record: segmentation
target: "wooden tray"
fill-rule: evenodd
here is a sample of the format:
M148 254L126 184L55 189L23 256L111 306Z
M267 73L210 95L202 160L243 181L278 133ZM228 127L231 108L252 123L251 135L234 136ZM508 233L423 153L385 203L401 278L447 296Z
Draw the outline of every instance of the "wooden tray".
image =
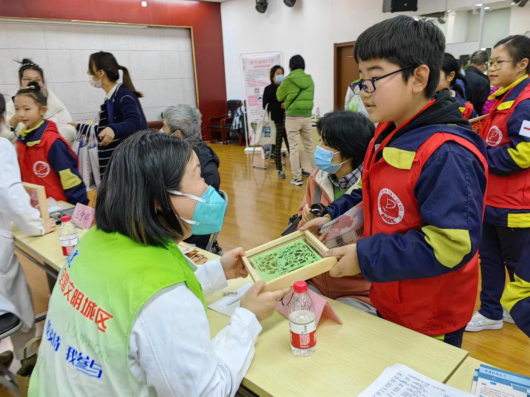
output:
M302 240L315 250L321 259L310 264L299 268L266 282L266 291L271 291L292 286L297 281L304 281L329 271L337 262L337 257L323 257L323 254L330 250L311 233L307 231L304 232L298 231L247 251L246 255L243 259L244 264L254 282L263 281L262 277L253 264L252 259L268 251L272 251L296 240Z

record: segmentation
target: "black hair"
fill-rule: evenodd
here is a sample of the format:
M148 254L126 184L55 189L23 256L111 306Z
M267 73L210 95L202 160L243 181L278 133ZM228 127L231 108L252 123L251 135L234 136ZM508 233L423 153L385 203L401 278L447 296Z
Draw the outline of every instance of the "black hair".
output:
M488 54L486 51L482 50L477 50L472 54L470 59L470 63L473 64L480 66L486 64L488 61Z
M356 61L368 61L376 59L384 59L396 64L401 68L412 67L402 72L405 83L414 72L414 69L421 65L426 65L430 71L424 95L429 98L433 96L438 85L440 71L443 55L445 51L445 39L442 31L431 22L420 20L416 20L408 16L398 16L378 23L364 31L359 37L354 47L354 56Z
M88 70L94 75L97 71L102 70L105 72L110 81L115 82L119 79L119 70L122 70L123 74L123 85L133 92L138 98L142 98L143 94L135 89L128 70L126 67L119 65L115 57L110 53L101 51L96 53L91 54L89 58Z
M354 169L360 166L364 159L370 141L374 135L375 129L374 125L364 114L347 111L336 111L325 114L317 123L317 130L324 144L339 151L342 157L346 159L351 159L352 166Z
M285 72L282 66L280 65L276 65L272 67L270 71L270 79L273 84L274 82L274 76L277 70L281 69L283 73L284 72Z
M293 71L299 69L305 70L305 62L302 56L300 55L295 55L290 59L289 66L290 70Z
M500 45L505 45L510 55L513 59L514 65L518 62L522 61L525 58L529 60L529 65L527 66L526 73L530 73L530 38L522 35L512 35L498 42L494 47L494 48Z
M14 100L17 96L24 95L30 97L40 106L47 106L47 98L41 90L39 83L35 81L31 81L26 88L20 88L13 99Z
M4 96L0 93L0 118L2 117L6 110L6 104Z
M118 232L143 245L156 246L164 246L172 240L182 239L183 229L174 210L167 190L180 190L182 179L193 152L192 146L186 139L180 139L169 134L158 134L145 130L134 134L123 142L114 152L99 189L96 210L96 219L97 227L107 233Z
M20 80L22 80L24 72L24 71L28 70L32 70L36 71L40 74L43 81L45 80L44 77L44 73L42 68L38 65L34 63L31 59L27 58L24 58L20 61L14 61L17 62L22 65L21 66L18 71L19 79Z
M443 70L447 76L451 74L451 72L455 72L455 75L453 79L450 84L451 89L459 94L463 98L465 98L465 94L463 88L457 82L457 80L461 80L464 84L465 87L466 81L460 72L460 68L458 63L454 56L448 53L444 53L443 61L441 70Z

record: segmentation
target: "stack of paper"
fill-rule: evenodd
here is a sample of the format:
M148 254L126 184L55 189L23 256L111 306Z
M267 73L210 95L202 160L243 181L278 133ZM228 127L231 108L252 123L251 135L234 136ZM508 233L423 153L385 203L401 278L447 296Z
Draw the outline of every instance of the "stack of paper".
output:
M412 396L417 397L468 397L473 395L468 393L454 388L429 378L421 374L402 364L396 364L391 367L386 368L380 376L365 390L358 397L370 397L374 396L381 397L408 397Z
M482 364L479 369L475 370L474 380L473 381L472 394L475 396L494 397L526 397L530 395L530 378Z

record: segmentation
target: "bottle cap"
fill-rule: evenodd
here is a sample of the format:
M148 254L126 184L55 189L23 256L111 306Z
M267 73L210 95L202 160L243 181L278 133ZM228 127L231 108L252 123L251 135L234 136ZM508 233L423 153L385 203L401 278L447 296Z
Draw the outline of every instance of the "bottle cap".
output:
M61 223L65 223L71 221L71 217L69 215L65 215L61 217Z
M307 292L307 283L304 281L298 281L293 284L294 292L298 294L305 293Z

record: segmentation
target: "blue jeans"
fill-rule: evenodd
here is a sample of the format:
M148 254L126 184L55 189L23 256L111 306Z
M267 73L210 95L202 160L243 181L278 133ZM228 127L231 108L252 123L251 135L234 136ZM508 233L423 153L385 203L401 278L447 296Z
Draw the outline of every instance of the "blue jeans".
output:
M507 268L511 281L515 280L513 275L515 268L519 265L521 261L530 261L530 251L527 246L530 239L530 228L511 228L484 223L482 237L479 250L481 274L482 278L481 304L480 313L487 318L493 320L502 320L503 316L503 310L500 301L502 295L505 287L505 277Z

